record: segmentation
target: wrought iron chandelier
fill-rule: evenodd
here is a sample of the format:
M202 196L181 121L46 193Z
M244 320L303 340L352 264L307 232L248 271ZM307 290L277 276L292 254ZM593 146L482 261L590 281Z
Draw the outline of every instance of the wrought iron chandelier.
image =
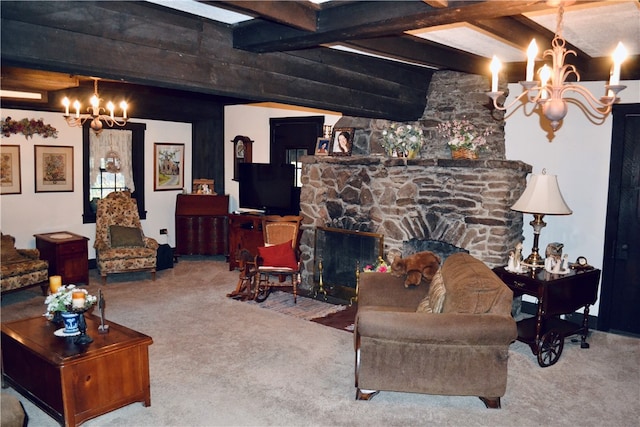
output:
M74 126L81 127L87 120L91 119L90 126L97 135L102 131L103 125L102 120L110 127L115 125L123 127L128 122L127 111L128 105L124 100L120 102L119 106L122 111L122 117L117 117L114 115L115 111L115 106L113 102L109 101L106 106L106 109L100 106L102 100L99 95L98 90L98 78L93 78L94 82L94 93L90 100L90 106L85 110L89 113L80 113L81 105L79 101L75 99L73 106L76 114L70 114L70 100L66 97L61 101L65 109L64 117L69 126Z
M492 74L492 89L487 94L493 101L494 108L504 111L509 109L522 100L535 104L540 107L543 115L549 120L554 131L558 128L568 111L566 92L572 91L582 95L587 105L572 97L572 102L578 103L583 110L600 119L604 118L610 113L613 104L619 101L617 94L624 89L626 85L620 85L620 67L627 55L626 50L620 41L613 55L614 62L610 77L609 85L605 85L606 95L598 99L582 86L567 82L567 78L573 74L578 82L580 76L574 65L564 63L568 53L577 56L575 51L565 49L566 42L562 36L562 26L564 9L561 3L558 9L556 32L552 41L552 48L544 51L543 57L552 57L552 68L545 64L538 71L541 80L534 80L534 74L535 60L538 50L535 39L531 42L527 51L527 57L526 80L519 82L524 91L512 102L506 106L498 105L498 99L504 95L504 91L498 91L498 73L501 67L500 61L494 56L490 66Z

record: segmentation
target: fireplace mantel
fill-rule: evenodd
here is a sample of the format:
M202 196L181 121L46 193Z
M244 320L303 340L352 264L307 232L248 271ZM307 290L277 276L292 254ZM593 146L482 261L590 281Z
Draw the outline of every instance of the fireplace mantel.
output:
M492 266L505 264L509 253L522 238L522 214L509 209L526 188L526 177L532 167L524 162L492 159L463 160L420 158L416 159L398 158L371 155L339 157L306 156L301 159L302 165L301 213L304 217L301 242L302 259L304 263L303 286L311 288L314 268L314 231L317 226L329 227L378 233L384 235L385 255L390 249L401 250L403 242L413 239L438 240L466 249L473 255Z

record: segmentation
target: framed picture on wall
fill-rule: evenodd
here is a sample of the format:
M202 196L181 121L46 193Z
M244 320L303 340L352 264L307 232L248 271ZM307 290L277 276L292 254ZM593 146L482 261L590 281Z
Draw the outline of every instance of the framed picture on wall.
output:
M176 143L154 143L154 191L181 190L184 188L184 155L185 145Z
M0 194L21 194L21 181L20 158L20 145L1 145L0 150Z
M331 144L331 139L329 138L322 137L318 137L316 146L315 155L322 156L327 156L329 153L329 148Z
M74 165L73 156L74 148L71 146L54 146L34 145L35 161L35 192L74 192Z
M330 153L331 156L350 156L352 152L352 147L355 128L334 128L333 131Z

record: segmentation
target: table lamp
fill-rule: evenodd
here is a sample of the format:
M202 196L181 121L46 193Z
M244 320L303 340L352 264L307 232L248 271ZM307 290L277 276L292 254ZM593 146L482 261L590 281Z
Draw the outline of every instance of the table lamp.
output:
M540 256L538 247L539 241L539 236L542 229L546 224L543 220L544 215L568 215L572 213L571 209L567 205L560 191L556 175L547 175L544 169L541 174L532 176L523 194L511 208L513 210L534 215L534 220L529 223L534 228L534 239L532 253L524 260L524 264L535 268L544 267L544 259Z

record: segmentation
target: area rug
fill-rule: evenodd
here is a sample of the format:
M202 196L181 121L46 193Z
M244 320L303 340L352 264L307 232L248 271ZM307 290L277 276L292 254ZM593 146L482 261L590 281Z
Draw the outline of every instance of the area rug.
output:
M294 301L293 294L281 291L273 291L264 302L259 303L251 300L245 302L255 305L259 307L306 320L311 320L325 317L338 312L345 310L348 306L332 304L298 295L296 304Z

